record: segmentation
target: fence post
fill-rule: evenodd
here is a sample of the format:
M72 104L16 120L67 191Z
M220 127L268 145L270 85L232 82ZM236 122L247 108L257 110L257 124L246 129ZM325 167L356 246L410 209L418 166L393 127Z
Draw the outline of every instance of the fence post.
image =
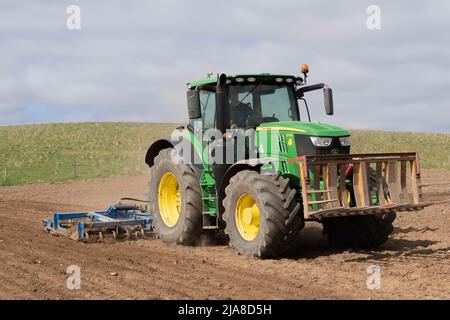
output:
M143 152L142 147L141 139L139 139L139 153L138 157L139 161L139 172L143 171L142 170L141 160L141 156Z
M76 162L74 159L72 162L72 167L73 177L76 177Z

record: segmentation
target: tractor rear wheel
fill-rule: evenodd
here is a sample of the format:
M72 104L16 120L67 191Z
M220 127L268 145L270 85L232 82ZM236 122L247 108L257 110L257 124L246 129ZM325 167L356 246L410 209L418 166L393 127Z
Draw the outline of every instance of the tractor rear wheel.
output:
M283 178L280 174L272 175L262 175L255 171L244 170L232 177L226 189L226 196L223 202L225 209L223 218L226 223L225 233L230 237L230 244L238 253L250 256L264 258L275 258L283 255L297 244L299 233L304 225L300 210L300 205L295 199L295 191L290 188L289 179Z
M155 157L154 164L150 169L149 196L150 204L153 215L153 224L156 236L167 243L174 243L186 245L192 245L196 244L200 237L202 230L202 216L201 193L198 179L190 167L182 163L175 164L171 158L171 153L172 149L164 149Z
M396 217L395 211L390 213L371 215L366 215L345 217L327 218L322 221L324 232L328 237L332 246L340 248L365 249L370 249L377 248L388 240L389 235L393 232L393 222ZM368 179L368 183L371 194L376 193L376 172L370 167ZM387 183L383 182L385 199L389 197ZM353 193L350 198L354 199Z

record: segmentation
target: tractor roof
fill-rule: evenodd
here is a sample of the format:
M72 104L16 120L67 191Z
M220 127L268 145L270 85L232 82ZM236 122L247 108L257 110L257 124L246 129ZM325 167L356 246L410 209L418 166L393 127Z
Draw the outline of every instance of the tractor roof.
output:
M233 81L237 78L241 77L245 79L253 77L257 79L261 79L262 78L267 81L273 80L280 77L285 78L291 78L296 81L298 80L303 81L301 77L295 75L289 74L277 74L263 73L258 74L227 74L227 79ZM188 82L187 85L189 89L194 89L199 86L203 85L212 84L217 84L217 77L212 76L212 77Z

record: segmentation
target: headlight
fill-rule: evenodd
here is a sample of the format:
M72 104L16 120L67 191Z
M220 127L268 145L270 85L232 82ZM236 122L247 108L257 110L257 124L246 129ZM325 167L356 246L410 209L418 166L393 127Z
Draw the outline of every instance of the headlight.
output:
M349 136L345 137L341 137L339 138L341 146L350 146L351 144L351 137Z
M315 146L320 147L326 147L330 146L332 142L332 138L330 137L310 137L311 141Z

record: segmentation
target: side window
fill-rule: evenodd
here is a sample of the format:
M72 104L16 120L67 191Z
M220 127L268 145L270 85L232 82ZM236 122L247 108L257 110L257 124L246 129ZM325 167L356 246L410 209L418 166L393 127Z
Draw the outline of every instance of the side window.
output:
M214 128L215 124L215 96L214 92L206 91L201 89L200 94L200 103L202 115L203 125L203 130L208 130L206 129Z

